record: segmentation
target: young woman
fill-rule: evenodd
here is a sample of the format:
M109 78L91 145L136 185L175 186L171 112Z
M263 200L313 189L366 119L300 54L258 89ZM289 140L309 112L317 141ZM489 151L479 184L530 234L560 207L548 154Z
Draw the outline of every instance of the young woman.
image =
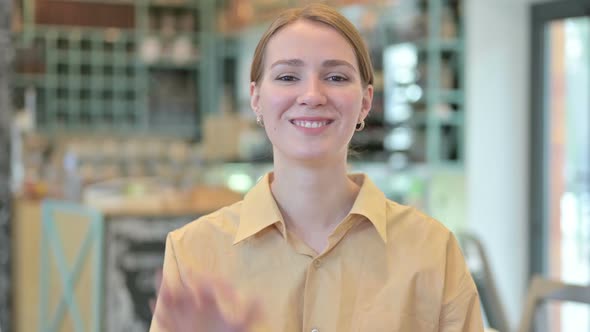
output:
M478 294L454 236L440 223L414 209L389 201L366 175L346 173L348 145L354 132L363 129L373 98L373 71L367 49L353 25L332 8L317 4L284 12L270 26L259 42L251 68L251 106L273 145L274 170L259 181L241 202L215 212L168 234L162 284L150 331L483 331Z

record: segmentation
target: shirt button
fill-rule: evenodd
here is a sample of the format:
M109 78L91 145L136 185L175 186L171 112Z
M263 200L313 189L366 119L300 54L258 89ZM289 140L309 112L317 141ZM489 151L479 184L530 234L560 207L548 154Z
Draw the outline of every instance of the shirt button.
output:
M313 265L314 263L315 268L319 268L321 265L321 261L319 259L315 259L317 260L314 260ZM318 332L318 330L317 329L313 329L312 332Z

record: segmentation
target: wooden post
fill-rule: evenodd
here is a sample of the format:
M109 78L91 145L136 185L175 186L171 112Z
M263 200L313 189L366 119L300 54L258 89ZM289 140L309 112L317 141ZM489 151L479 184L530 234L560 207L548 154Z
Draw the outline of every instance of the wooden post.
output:
M12 214L11 209L12 205L11 201L10 150L10 136L12 108L9 87L9 81L11 73L11 68L10 64L12 57L11 30L10 21L11 23L12 0L0 0L0 51L0 86L0 330L5 331L11 331L12 329L10 318L12 305L11 296L11 253L10 222Z

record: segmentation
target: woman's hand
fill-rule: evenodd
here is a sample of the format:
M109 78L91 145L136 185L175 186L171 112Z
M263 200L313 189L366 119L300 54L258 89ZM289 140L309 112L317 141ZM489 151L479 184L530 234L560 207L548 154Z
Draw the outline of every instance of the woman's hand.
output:
M180 289L173 289L163 282L159 291L155 316L159 326L165 331L186 332L244 332L249 331L254 323L260 319L260 311L259 306L256 302L239 303L235 290L227 283L218 279L200 278L198 284L192 287L184 286ZM224 314L220 307L220 301L234 308L240 309L232 320Z
M149 305L151 312L152 316L155 312L155 310L158 293L160 289L162 281L163 275L163 270L161 269L157 269L154 276L154 281L155 297L150 299L149 301Z

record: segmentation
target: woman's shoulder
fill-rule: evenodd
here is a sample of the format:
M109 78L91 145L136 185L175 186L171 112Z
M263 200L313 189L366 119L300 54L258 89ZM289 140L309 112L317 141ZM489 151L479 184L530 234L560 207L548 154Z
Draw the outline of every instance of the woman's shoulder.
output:
M401 204L387 199L386 208L386 219L388 232L393 236L397 236L401 234L406 238L414 240L433 242L441 242L446 243L453 234L442 222L427 214L415 207Z
M364 215L374 223L378 228L382 236L386 235L387 238L399 234L420 236L422 234L427 234L430 238L435 237L448 238L450 231L441 222L412 206L401 204L388 198L381 188L366 175L361 173L351 175L354 181L362 185L361 190L353 208L357 212ZM388 234L383 234L385 229Z
M233 241L239 218L239 211L241 207L241 202L237 202L208 214L204 215L169 233L167 241L167 246L172 252L180 269L190 268L193 272L210 271L214 271L220 264L220 258L225 256L231 250Z
M233 204L226 206L215 211L201 216L181 227L170 232L170 235L174 241L189 242L197 241L202 242L221 241L233 239L236 233L240 217L240 212L243 201L240 201Z

